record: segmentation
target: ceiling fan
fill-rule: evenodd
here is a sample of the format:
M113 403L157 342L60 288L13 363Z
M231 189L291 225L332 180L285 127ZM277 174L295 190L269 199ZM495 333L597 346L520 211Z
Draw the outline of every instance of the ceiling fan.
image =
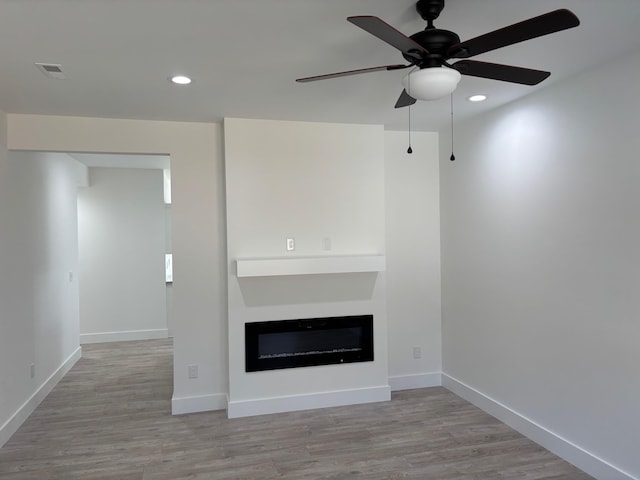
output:
M396 109L414 104L418 100L434 100L448 95L454 91L462 75L474 76L527 85L536 85L548 77L550 72L507 65L470 60L468 58L500 48L577 26L580 22L576 15L566 9L559 9L488 33L462 42L457 34L451 31L436 28L433 23L444 8L444 0L417 0L416 10L427 23L426 29L408 37L376 16L348 16L348 21L382 40L400 51L409 65L398 64L359 69L301 78L297 82L308 82L386 70L397 70L415 67L403 80L404 89L395 105ZM463 59L453 63L448 62L452 59Z

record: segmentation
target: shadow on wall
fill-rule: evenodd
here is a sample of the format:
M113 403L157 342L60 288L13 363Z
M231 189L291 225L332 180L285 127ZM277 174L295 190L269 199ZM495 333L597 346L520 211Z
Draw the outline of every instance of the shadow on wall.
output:
M303 304L371 300L378 275L377 271L361 273L310 275L267 277L245 278L239 278L238 281L245 305L250 307Z

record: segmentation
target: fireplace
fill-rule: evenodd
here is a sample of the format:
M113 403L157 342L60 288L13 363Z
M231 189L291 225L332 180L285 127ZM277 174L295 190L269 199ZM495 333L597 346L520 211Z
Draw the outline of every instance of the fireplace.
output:
M322 365L373 361L373 315L350 316L271 321L245 323L245 349L246 371L249 372Z

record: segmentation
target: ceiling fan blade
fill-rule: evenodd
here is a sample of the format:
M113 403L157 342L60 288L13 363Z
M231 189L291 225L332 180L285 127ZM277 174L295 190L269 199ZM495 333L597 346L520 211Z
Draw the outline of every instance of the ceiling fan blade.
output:
M419 44L379 18L374 16L353 16L347 18L348 21L380 39L399 50L403 53L416 59L420 59L422 54L428 54L427 50Z
M302 78L296 79L296 82L304 83L309 82L327 79L347 76L360 74L381 71L397 70L407 68L412 65L389 65L383 66L373 67L333 73L321 75Z
M480 77L527 85L535 85L541 82L549 76L550 72L519 67L471 60L461 60L452 65L454 69L465 75Z
M447 53L449 58L466 58L524 41L578 26L580 22L576 15L566 9L560 9L499 29L452 46Z
M408 106L415 104L417 100L409 95L404 88L401 94L396 103L394 108L400 108Z

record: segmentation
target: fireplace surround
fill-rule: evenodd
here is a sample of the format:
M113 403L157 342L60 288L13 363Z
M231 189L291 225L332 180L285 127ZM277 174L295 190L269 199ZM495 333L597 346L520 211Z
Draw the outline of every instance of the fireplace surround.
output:
M245 371L249 372L323 365L374 361L373 336L373 315L357 315L353 316L314 318L245 323Z

